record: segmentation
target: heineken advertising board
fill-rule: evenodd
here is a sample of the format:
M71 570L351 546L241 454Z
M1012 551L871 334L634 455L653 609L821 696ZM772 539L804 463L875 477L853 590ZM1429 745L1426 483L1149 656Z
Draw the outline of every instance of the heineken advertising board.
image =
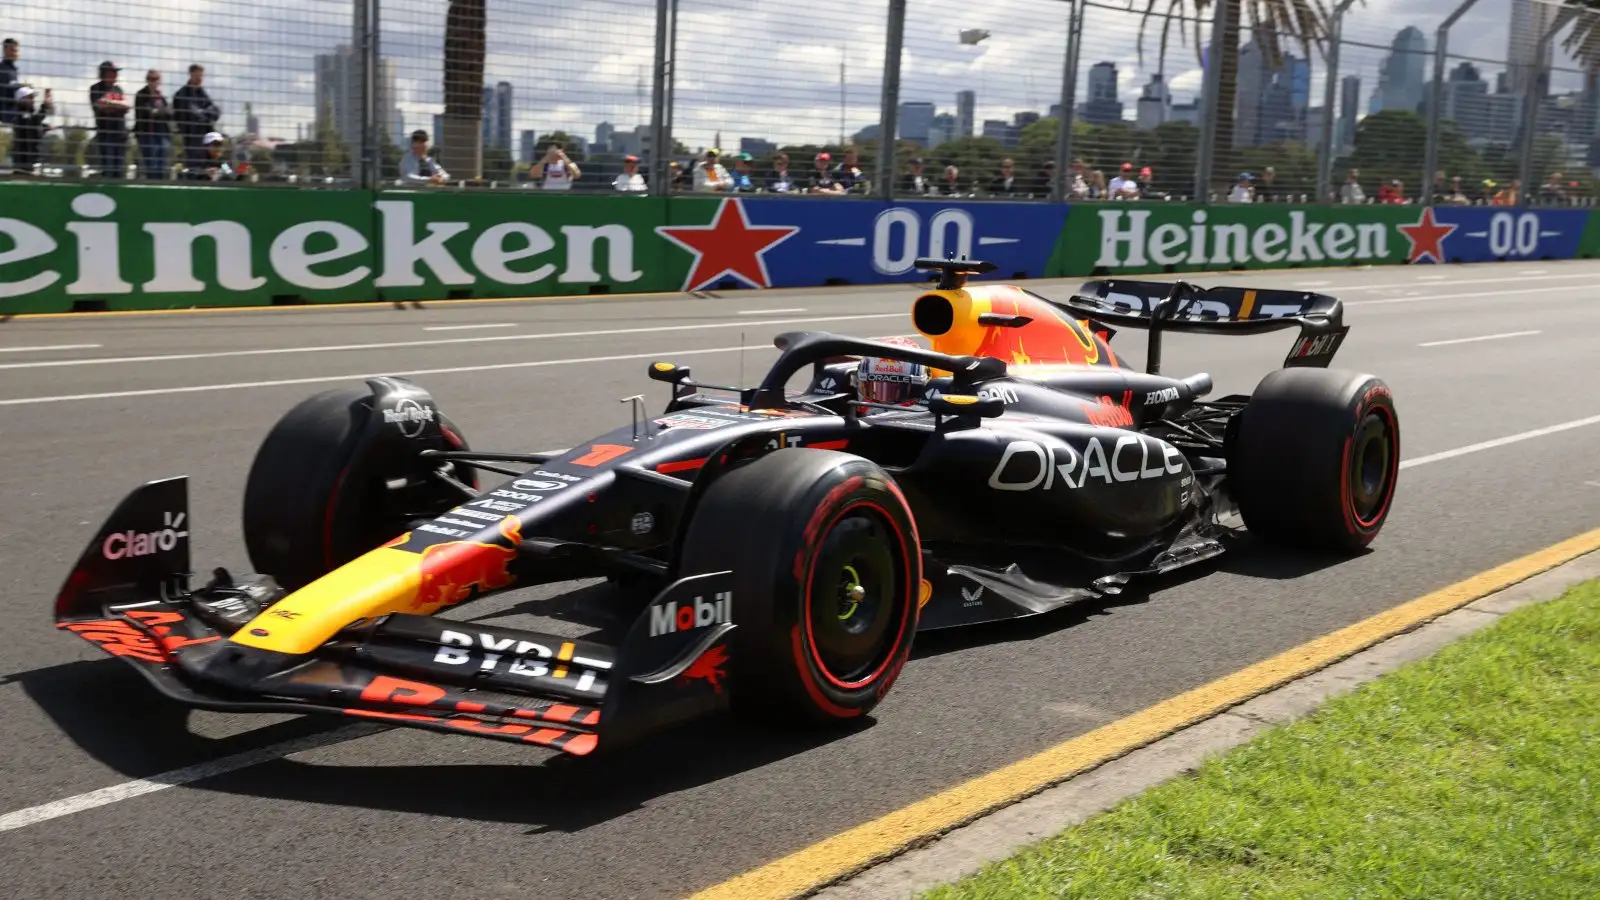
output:
M139 309L750 289L921 281L929 277L913 268L916 257L964 257L997 263L992 280L1153 272L1593 257L1600 249L1600 237L1587 211L1482 207L1458 208L1102 203L1073 205L922 200L889 203L858 199L755 196L662 198L537 192L381 191L0 182L0 314L99 309Z

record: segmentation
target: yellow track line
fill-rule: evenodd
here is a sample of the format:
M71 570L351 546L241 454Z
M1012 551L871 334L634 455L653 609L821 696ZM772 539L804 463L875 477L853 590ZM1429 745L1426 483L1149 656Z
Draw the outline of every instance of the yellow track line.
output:
M841 880L885 859L1227 709L1465 605L1600 548L1599 528L1471 577L1314 640L1002 768L821 841L781 859L694 894L689 900L762 900L794 897Z

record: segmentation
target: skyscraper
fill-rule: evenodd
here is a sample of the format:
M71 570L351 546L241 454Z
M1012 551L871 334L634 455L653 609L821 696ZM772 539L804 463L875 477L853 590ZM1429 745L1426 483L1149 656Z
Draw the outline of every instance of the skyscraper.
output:
M483 90L483 113L482 124L483 146L487 148L499 148L510 152L512 144L513 89L510 83L501 80L492 88L486 85Z
M957 93L956 97L957 103L956 119L957 123L956 138L970 138L974 135L975 115L975 91L965 90Z
M348 152L353 154L361 147L362 85L362 69L360 55L348 45L338 45L332 54L317 54L314 59L314 82L317 130L328 127L335 131ZM398 130L399 113L395 103L395 64L393 60L381 60L378 66L373 114L375 135L380 140L392 140L393 133Z
M1078 117L1091 124L1102 125L1116 123L1122 121L1123 105L1118 98L1118 74L1115 64L1109 61L1102 61L1091 67L1088 76L1088 99Z
M898 139L917 142L920 146L928 146L929 139L935 113L934 103L925 101L901 102L898 112Z
M1309 62L1287 52L1283 53L1277 67L1273 67L1262 47L1253 40L1240 49L1234 106L1236 147L1260 146L1283 141L1296 141L1305 139L1305 120L1309 102Z
M1409 25L1398 33L1391 44L1391 51L1380 69L1379 82L1373 96L1369 111L1374 113L1384 110L1403 110L1417 113L1422 105L1425 92L1425 70L1428 59L1426 38L1421 30Z
M1341 78L1340 86L1340 102L1335 134L1336 148L1341 155L1350 152L1354 146L1357 128L1360 103L1361 77L1352 75Z
M1507 58L1507 86L1511 92L1520 93L1526 90L1535 68L1535 53L1539 36L1548 30L1556 15L1558 3L1532 0L1512 0ZM1553 42L1546 46L1541 63L1547 69L1552 63Z
M1152 74L1149 81L1144 87L1136 106L1136 116L1138 128L1145 130L1154 129L1167 121L1171 105L1171 97L1162 73Z

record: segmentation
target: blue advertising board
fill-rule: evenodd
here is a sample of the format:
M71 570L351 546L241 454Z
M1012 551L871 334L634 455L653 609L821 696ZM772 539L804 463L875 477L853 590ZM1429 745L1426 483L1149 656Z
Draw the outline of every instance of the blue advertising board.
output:
M1591 213L1583 210L1512 207L1434 207L1433 213L1439 229L1450 229L1441 239L1446 262L1477 262L1576 258Z

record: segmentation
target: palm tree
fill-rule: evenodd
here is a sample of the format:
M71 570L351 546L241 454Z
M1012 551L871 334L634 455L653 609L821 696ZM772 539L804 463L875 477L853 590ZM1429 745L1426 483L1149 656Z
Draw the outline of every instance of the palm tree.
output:
M486 0L449 0L444 41L443 87L444 99L443 134L432 136L441 146L440 162L453 177L479 179L482 174L482 119L486 40Z
M1248 9L1252 38L1262 49L1270 66L1276 68L1282 64L1283 49L1286 42L1298 44L1303 56L1309 60L1313 45L1322 56L1330 15L1325 0L1229 0L1224 11L1224 34L1219 63L1219 101L1213 148L1213 161L1234 148L1234 112L1244 10ZM1144 6L1139 34L1139 56L1142 64L1146 32L1154 19L1161 19L1159 65L1163 72L1174 22L1178 23L1177 34L1184 36L1183 24L1191 24L1197 57L1205 46L1202 37L1202 24L1209 23L1214 15L1214 0L1129 0L1131 9L1141 2Z

